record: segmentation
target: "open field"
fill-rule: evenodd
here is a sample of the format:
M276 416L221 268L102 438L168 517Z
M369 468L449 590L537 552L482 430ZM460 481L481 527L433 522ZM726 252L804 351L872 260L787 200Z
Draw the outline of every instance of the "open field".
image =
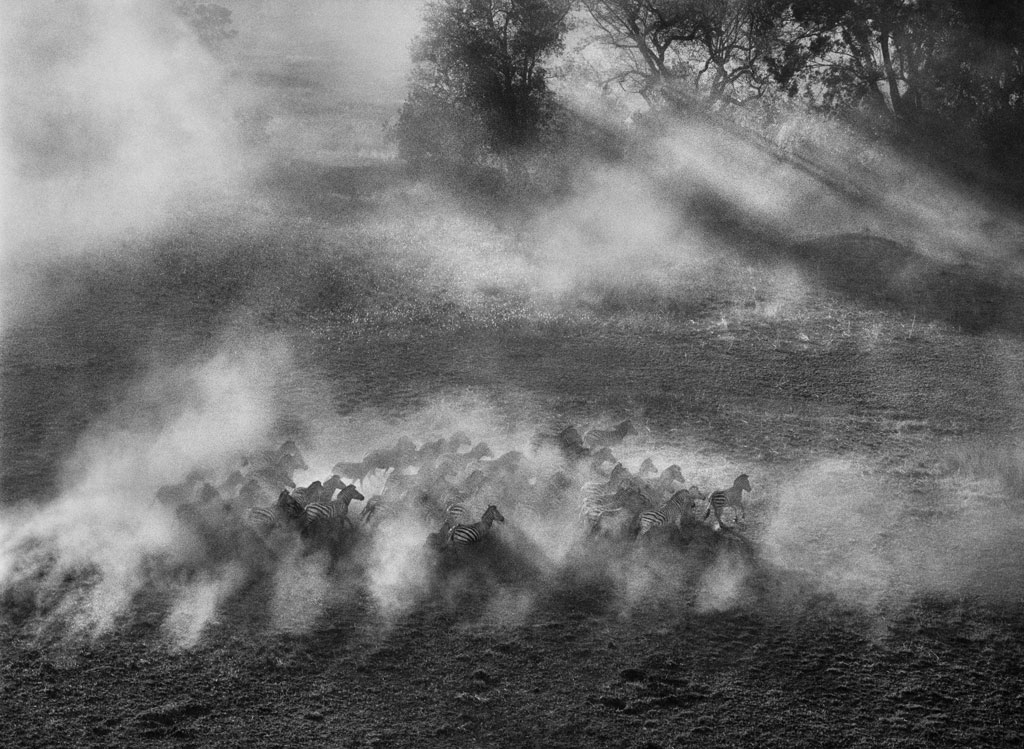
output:
M61 520L34 526L63 564L34 566L10 555L30 535L15 523L7 529L3 683L7 733L19 746L139 741L276 745L624 745L1013 745L1021 739L1021 447L1019 443L1022 341L1002 323L1020 312L1004 302L969 333L926 289L893 299L825 281L778 256L666 263L658 284L597 278L551 291L528 286L529 242L478 222L446 227L448 254L431 252L433 199L397 178L374 201L336 223L295 218L240 236L215 223L168 242L144 260L87 262L54 287L53 304L28 314L4 342L5 492L14 499L51 495L94 549L81 558L63 545ZM225 456L260 448L259 435L295 437L310 457L311 472L407 433L418 443L462 429L499 447L528 449L526 435L563 424L606 425L628 417L645 428L617 450L632 471L649 455L660 468L674 461L705 491L746 471L754 486L740 540L709 531L646 548L585 542L570 510L538 519L505 506L506 522L483 553L408 582L409 570L369 542L329 575L315 556L255 572L211 561L192 579L141 571L169 553L160 519L142 514L158 538L121 556L107 553L139 519L127 511L124 530L107 513L152 506L145 487L184 474L189 435L164 441L190 406L198 428L220 434L229 409L267 408L270 420L226 442ZM823 245L876 251L880 240L844 235ZM69 495L107 492L117 499L75 511ZM408 223L384 230L381 215L404 203ZM157 449L175 453L160 470L138 464ZM242 393L229 393L236 368L245 374ZM224 385L202 379L211 365Z
M664 158L581 164L574 190L547 205L509 206L411 178L380 139L379 122L393 106L350 107L330 85L317 48L289 57L276 48L242 70L261 135L243 169L182 198L138 187L140 210L125 187L82 197L83 209L18 216L19 250L7 258L0 363L0 740L9 747L156 745L417 747L1020 746L1024 739L1024 249L1019 215L910 163L853 146L859 161L809 169L693 127L665 140ZM285 533L266 546L227 517L205 534L154 499L196 469L215 484L262 452L294 439L308 463L293 476L301 487L406 435L419 446L460 431L500 453L522 451L529 467L503 484L497 502L505 518L478 547L456 555L427 544L436 528L405 507L375 530L362 526L346 536L337 564ZM609 474L533 444L537 432L609 427L627 418L639 429L611 449L632 473L649 457L660 470L675 463L704 494L750 476L744 521L728 508L717 531L698 506L681 529L647 539L589 537L580 516L583 483ZM380 476L361 485L367 497L384 489Z

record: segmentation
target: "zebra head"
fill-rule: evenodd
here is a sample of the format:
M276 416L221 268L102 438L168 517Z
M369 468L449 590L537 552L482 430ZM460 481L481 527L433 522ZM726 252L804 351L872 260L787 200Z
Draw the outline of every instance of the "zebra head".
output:
M281 492L276 503L289 517L296 518L303 514L304 509L301 503L286 490Z
M664 480L669 481L675 480L682 483L685 480L681 469L678 464L673 464L669 466L661 473Z
M752 491L748 475L746 474L742 474L734 480L733 486L742 489L740 490Z
M484 521L491 522L497 519L500 523L506 520L495 505L490 505L485 512L483 518Z
M365 499L365 496L358 490L354 484L350 484L343 487L339 493L336 501L344 501L351 502L352 500L361 501Z

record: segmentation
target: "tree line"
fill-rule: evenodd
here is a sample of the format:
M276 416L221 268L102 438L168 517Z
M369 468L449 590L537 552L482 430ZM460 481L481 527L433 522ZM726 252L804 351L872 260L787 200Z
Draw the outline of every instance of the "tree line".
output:
M602 54L602 69L591 65L594 84L642 99L651 118L710 114L765 131L795 109L855 120L882 136L907 142L923 137L1004 168L1024 163L1024 5L1015 0L431 0L413 51L414 68L409 93L394 130L401 154L415 166L494 163L522 149L539 145L566 124L566 110L553 92L551 64L573 62L565 44L570 30L583 33Z

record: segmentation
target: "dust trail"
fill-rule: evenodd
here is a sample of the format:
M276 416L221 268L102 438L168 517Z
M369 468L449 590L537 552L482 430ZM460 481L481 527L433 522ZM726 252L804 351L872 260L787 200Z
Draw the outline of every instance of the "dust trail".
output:
M57 619L73 615L72 629L97 635L111 629L152 575L155 563L190 564L203 557L193 538L175 518L171 508L156 501L157 488L179 482L192 471L226 474L253 445L266 444L275 429L276 411L274 389L287 369L287 346L280 340L214 354L211 358L171 369L150 372L125 398L124 402L87 432L65 470L62 490L54 502L7 518L0 541L0 586L5 590L39 581L37 602L44 602ZM171 630L188 641L201 629L203 617L236 585L237 576L229 570L207 584L184 590ZM70 604L58 601L69 579L84 584L83 600Z
M812 580L814 589L831 595L844 604L875 613L886 607L901 607L922 596L973 598L989 603L1013 606L1020 605L1021 557L1016 539L1024 526L1019 485L1001 480L998 471L975 460L964 471L962 447L960 454L937 458L936 467L928 472L930 490L910 490L892 480L864 459L821 461L778 485L761 542L766 561L781 571L800 574L803 585Z
M186 649L194 647L200 640L206 628L216 623L219 611L225 600L243 585L246 575L244 569L240 565L232 564L214 574L207 573L182 588L179 592L163 622L162 629L176 647Z

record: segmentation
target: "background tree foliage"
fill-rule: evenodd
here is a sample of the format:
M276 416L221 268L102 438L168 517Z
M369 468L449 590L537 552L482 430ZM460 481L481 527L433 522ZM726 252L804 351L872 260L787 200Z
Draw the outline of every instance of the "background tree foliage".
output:
M938 150L985 159L1006 171L1024 163L1024 5L1016 0L574 0L437 0L430 4L415 53L416 73L397 129L403 154L412 161L446 160L477 163L539 139L559 104L550 92L545 62L561 51L570 9L595 29L595 38L616 60L604 86L614 83L644 99L650 111L665 116L706 112L769 128L774 113L802 108L869 123L877 135L886 133L907 142L929 139Z
M445 162L479 164L516 148L531 144L552 115L552 94L548 88L545 61L562 48L570 0L438 0L427 5L423 30L412 51L415 70L408 97L395 130L402 156L414 164Z

